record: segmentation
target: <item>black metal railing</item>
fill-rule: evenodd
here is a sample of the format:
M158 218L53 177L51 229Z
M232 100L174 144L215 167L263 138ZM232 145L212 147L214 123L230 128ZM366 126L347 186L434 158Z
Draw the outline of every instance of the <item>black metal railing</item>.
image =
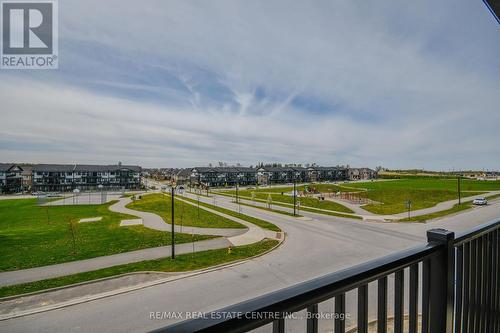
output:
M467 233L456 238L454 243L456 250L456 268L455 333L482 332L500 332L500 231L498 221L474 229Z
M500 267L499 262L500 240L500 218L456 237L454 233L443 229L434 229L427 232L429 243L330 274L207 314L201 318L186 321L156 330L155 332L246 332L272 323L272 332L286 332L286 315L304 310L308 312L306 329L308 333L318 332L318 304L333 298L335 318L331 322L335 333L346 332L346 292L357 290L356 328L358 333L368 333L368 284L374 281L377 285L377 305L376 322L377 332L387 332L389 322L397 333L402 333L405 326L412 333L417 332L421 320L421 333L435 333L500 332ZM388 277L394 278L393 319L388 322ZM409 273L408 285L408 310L405 316L405 271Z

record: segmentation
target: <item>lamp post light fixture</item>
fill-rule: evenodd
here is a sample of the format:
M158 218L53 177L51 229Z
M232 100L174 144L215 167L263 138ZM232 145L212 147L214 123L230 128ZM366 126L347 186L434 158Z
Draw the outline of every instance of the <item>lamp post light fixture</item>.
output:
M241 213L241 206L239 202L239 198L238 194L240 179L243 178L244 175L240 173L239 173L235 176L237 176L236 185L236 202L238 205L238 212Z
M175 183L172 183L171 188L171 258L175 260L175 213L174 206L175 193L177 186ZM182 188L179 188L179 193L182 194Z
M298 215L297 214L297 190L296 185L297 177L301 175L300 174L299 172L294 172L293 183L293 189L294 207L294 216Z
M296 212L297 199L296 192L296 180L294 176L293 183L293 190L294 206L294 211L293 215L295 216L297 215Z

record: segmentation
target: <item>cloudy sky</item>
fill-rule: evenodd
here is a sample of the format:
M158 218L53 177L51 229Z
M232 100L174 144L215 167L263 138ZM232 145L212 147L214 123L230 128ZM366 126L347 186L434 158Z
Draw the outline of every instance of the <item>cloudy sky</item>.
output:
M500 169L500 27L480 0L409 1L270 1L200 0L158 1L64 0L59 3L60 69L52 71L0 71L0 162L91 163L128 163L151 167L206 165L220 161L250 165L259 162L314 162L325 165L348 164L355 166L447 169L472 168Z

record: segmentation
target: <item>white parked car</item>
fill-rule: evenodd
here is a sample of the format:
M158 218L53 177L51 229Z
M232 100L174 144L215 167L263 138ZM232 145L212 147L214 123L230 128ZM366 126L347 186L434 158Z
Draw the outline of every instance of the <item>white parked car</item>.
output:
M472 203L475 205L487 205L487 201L486 198L482 197L474 199Z

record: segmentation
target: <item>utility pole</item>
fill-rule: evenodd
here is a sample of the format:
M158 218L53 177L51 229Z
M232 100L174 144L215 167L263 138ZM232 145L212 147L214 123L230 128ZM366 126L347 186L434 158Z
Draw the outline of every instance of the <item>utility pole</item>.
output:
M461 177L459 174L457 182L458 198L458 203L460 206L461 202Z
M175 229L174 227L175 223L174 216L175 218L174 211L174 203L175 187L176 186L172 185L171 190L171 238L172 236L171 243L171 255L172 259L175 259Z

